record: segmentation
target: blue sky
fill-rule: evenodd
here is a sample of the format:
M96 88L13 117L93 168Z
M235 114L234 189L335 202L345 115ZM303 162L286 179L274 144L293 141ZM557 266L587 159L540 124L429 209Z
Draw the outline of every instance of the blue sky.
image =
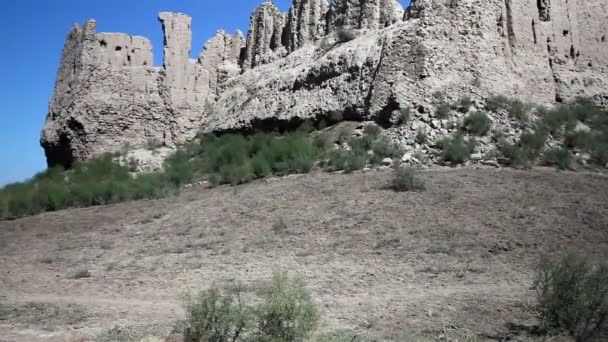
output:
M205 41L221 28L231 32L239 28L246 34L250 12L263 0L225 0L221 1L201 0L116 0L94 1L70 0L0 0L3 16L0 22L0 41L2 45L0 83L0 185L26 179L47 167L43 151L38 143L51 95L65 37L74 22L82 23L89 18L97 19L97 32L124 32L133 35L142 35L152 39L155 55L155 64L160 65L162 61L162 31L157 19L158 12L164 11L183 12L193 17L193 55L197 56ZM281 10L287 11L291 0L275 0ZM410 0L402 0L404 7Z

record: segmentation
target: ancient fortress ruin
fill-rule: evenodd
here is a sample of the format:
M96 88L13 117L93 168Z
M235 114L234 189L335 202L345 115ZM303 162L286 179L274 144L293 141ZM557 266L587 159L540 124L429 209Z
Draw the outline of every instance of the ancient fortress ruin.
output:
M608 102L608 0L414 0L405 11L396 0L315 0L293 0L288 13L282 13L270 2L263 3L251 14L247 38L237 31L233 36L221 30L206 43L197 59L191 59L191 18L183 14L161 13L159 17L164 31L164 60L162 68L153 65L152 45L147 38L117 33L96 33L96 21L90 20L82 26L75 25L67 37L41 141L49 165L70 165L75 161L118 150L127 144L138 147L153 138L169 146L193 137L198 131L235 130L271 123L322 117L333 111L343 112L346 119L373 120L389 125L394 115L407 106L415 109L412 125L425 125L434 106L431 94L441 90L450 100L466 95L478 100L491 94L503 94L546 104L567 100L580 95L593 97L605 106Z

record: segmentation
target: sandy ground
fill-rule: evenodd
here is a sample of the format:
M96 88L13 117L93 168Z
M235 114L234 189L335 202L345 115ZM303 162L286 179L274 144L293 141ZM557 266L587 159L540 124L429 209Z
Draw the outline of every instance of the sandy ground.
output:
M398 193L387 188L393 174L389 171L344 175L318 173L263 180L242 186L211 189L195 187L174 198L54 212L0 224L0 341L125 341L149 334L165 336L183 315L181 303L184 293L193 293L214 284L244 283L253 293L260 283L268 280L274 270L287 270L302 277L319 305L322 316L320 333L345 328L387 337L408 334L428 334L432 336L471 332L495 341L535 326L533 277L540 258L575 251L600 259L608 256L608 176L597 174L560 172L547 169L528 171L489 169L437 170L422 173L428 190L422 192ZM83 279L74 275L87 269L91 276Z

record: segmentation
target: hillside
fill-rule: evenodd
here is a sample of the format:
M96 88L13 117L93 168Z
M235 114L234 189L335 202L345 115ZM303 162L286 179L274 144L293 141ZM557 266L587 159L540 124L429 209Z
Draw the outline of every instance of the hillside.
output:
M181 299L184 293L194 293L215 283L221 285L242 282L253 295L261 282L268 280L273 270L282 269L301 275L322 313L318 334L346 328L367 335L391 337L419 334L433 337L484 336L484 340L497 341L508 335L520 341L542 340L526 333L538 323L533 308L536 296L532 284L540 259L573 251L601 259L608 255L608 177L599 174L562 172L542 168L529 171L487 168L433 169L422 173L427 189L423 192L395 192L387 188L393 171L358 172L351 175L316 173L260 180L234 187L205 188L198 185L176 197L152 201L138 201L106 206L59 211L0 223L0 337L0 341L89 341L137 341L145 335L167 336L177 320L183 318ZM88 270L90 277L76 275Z

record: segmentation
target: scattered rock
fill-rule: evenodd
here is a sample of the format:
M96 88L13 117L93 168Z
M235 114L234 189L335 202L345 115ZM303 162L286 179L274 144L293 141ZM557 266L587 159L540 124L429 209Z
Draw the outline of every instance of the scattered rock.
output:
M391 158L384 158L382 161L382 165L386 166L390 166L394 163L393 162Z
M500 165L497 160L485 160L481 162L482 164L483 165L495 167L497 168L501 166Z

